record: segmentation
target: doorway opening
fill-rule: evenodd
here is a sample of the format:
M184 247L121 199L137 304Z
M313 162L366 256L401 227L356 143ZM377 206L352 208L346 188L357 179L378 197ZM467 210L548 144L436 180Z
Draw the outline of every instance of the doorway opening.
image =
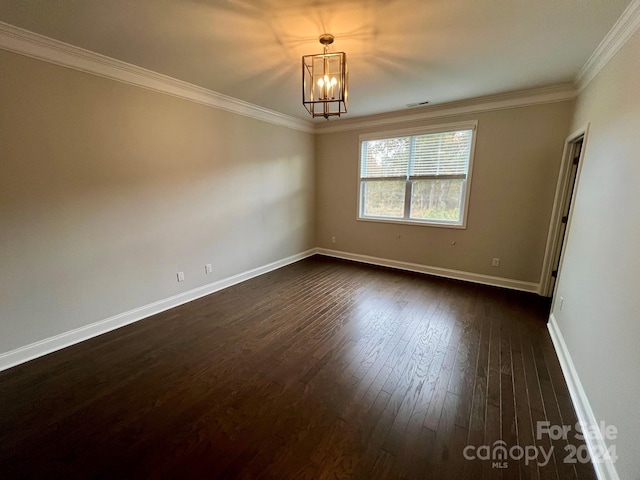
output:
M562 262L564 250L570 224L572 208L583 158L588 127L586 127L568 137L566 141L562 164L558 180L544 263L539 294L553 298Z

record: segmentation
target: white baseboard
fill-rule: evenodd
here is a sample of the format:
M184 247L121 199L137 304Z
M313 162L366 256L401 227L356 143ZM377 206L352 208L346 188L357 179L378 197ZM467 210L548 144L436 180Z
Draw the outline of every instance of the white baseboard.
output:
M0 371L4 370L28 361L105 333L191 301L285 266L316 254L315 249L312 249L286 258L191 290L117 315L31 344L0 354Z
M548 329L565 378L578 419L587 429L583 428L583 431L597 432L600 427L594 414L580 380L553 312L549 317ZM615 465L611 459L606 459L602 461L592 463L599 480L619 480ZM585 435L585 442L591 458L600 458L603 456L598 452L607 452L607 445L601 436L593 435Z
M108 318L4 353L0 354L0 371L1 371L124 326L215 292L311 256L317 254L365 263L478 283L536 293L538 292L538 284L429 266L319 248L315 248L257 268L218 281Z
M321 248L317 248L316 252L321 255L364 263L394 268L409 271L428 274L452 279L461 280L487 285L534 293L539 293L539 283L527 282L505 278L430 266L419 264L345 252Z

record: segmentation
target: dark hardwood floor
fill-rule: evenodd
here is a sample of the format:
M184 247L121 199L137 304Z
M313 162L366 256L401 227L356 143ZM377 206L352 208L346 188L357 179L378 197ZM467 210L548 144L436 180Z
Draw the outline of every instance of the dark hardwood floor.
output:
M0 478L247 478L297 479L346 478L373 479L415 478L596 479L591 464L565 463L567 445L581 446L576 437L551 441L548 435L536 435L536 422L575 426L577 419L546 328L547 301L534 295L357 264L316 256L85 342L0 373ZM501 439L512 452L506 459L468 459L464 456L482 456L480 446L494 447ZM553 450L549 461L517 459L518 445L530 453Z

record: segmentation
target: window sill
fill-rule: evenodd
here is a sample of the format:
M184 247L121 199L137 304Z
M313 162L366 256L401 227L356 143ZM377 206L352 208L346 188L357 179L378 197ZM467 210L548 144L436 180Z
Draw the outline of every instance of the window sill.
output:
M433 222L415 221L404 219L390 219L379 217L362 217L358 216L356 219L359 221L379 223L395 224L402 225L408 225L424 227L449 228L452 229L466 229L466 223L459 224L440 222Z

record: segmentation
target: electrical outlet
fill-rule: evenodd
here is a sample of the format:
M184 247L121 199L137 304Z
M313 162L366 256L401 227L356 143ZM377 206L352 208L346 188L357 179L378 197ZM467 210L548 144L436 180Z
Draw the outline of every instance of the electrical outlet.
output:
M206 264L205 267L205 273L208 274L212 273L212 264Z
M492 266L495 267L499 267L500 265L500 258L493 258L492 261Z
M180 282L184 281L185 279L184 272L178 272L177 275L177 281Z
M331 237L331 241L334 245L336 242L336 237L334 236Z

